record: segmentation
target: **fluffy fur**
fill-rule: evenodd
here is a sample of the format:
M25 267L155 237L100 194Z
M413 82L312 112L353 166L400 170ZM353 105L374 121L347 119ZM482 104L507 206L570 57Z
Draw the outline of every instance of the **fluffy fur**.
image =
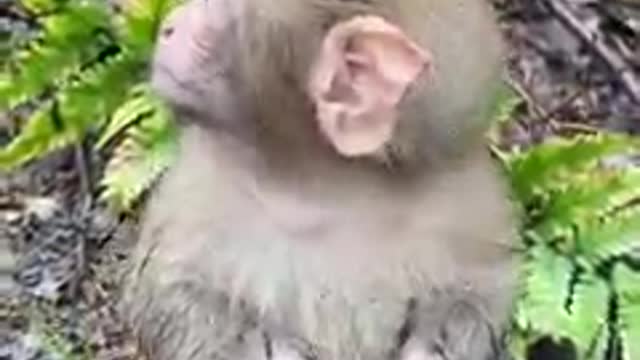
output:
M513 228L505 195L481 144L483 126L474 118L488 103L487 89L497 81L500 48L496 29L485 4L478 0L381 1L295 0L230 2L210 0L210 4L236 4L211 10L197 0L186 5L232 17L228 28L218 29L216 41L162 42L157 50L153 77L155 86L183 122L179 160L163 180L149 205L125 287L124 309L144 350L152 360L268 359L289 354L323 360L388 359L426 351L424 359L483 360L494 356L493 341L508 314L514 277ZM382 158L394 158L393 167L374 159L342 160L319 140L312 120L314 112L303 92L306 71L325 30L335 22L363 12L382 15L399 24L434 54L438 79L432 84L419 84L402 104L400 126ZM207 36L206 30L192 36Z

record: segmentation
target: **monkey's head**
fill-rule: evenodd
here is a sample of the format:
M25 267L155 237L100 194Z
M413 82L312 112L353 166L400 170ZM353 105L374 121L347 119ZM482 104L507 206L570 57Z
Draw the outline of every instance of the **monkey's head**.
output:
M410 158L440 156L432 152L446 152L479 141L485 126L481 120L483 108L488 105L499 74L501 49L498 32L487 4L477 0L192 0L174 11L165 23L155 53L152 81L156 90L174 109L180 118L187 118L215 129L244 136L249 135L271 144L277 143L293 151L316 148L339 157L369 157L388 150Z

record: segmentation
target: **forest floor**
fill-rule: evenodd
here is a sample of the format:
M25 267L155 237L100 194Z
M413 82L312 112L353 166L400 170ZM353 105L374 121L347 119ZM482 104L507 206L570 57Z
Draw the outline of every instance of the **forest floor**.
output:
M135 236L135 218L116 218L96 202L96 185L104 162L99 156L78 147L59 151L18 171L0 177L0 295L5 285L7 295L0 303L0 360L73 359L129 360L138 358L135 345L118 315L116 304L119 280L126 265L127 254ZM557 134L593 133L603 129L640 133L640 1L634 0L493 0L501 16L502 28L509 44L508 64L505 79L523 100L514 119L502 131L503 146L507 147L531 145ZM2 284L2 271L7 269L10 263L13 280L10 284ZM11 135L1 131L2 120L0 116L0 144L10 141ZM10 249L11 257L2 256L4 243Z

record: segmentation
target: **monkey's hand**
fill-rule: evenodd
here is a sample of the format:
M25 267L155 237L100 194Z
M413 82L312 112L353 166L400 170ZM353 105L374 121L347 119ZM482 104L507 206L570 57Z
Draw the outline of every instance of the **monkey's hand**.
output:
M418 305L409 322L411 330L406 341L400 350L399 355L400 360L499 360L503 354L498 338L495 326L478 305L468 299L455 300L451 299L443 299L432 305L422 306Z
M206 281L195 272L188 274L171 266L156 266L152 258L146 263L140 264L138 269L130 273L124 295L124 311L136 335L141 349L148 358L156 360L229 360L244 359L251 360L266 359L262 334L259 328L243 308L232 309L228 297L206 285Z
M205 278L197 275L197 270L188 274L170 266L159 266L152 270L153 259L141 265L141 269L130 274L131 278L126 289L123 303L125 312L136 335L142 350L149 359L158 360L304 360L308 358L295 341L283 337L273 336L255 318L255 312L240 303L231 305L228 297L225 293L213 290Z

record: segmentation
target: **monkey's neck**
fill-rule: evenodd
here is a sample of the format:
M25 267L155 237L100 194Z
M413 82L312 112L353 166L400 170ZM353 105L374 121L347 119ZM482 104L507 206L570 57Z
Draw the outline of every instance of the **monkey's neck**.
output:
M370 313L360 313L361 307L344 304L345 299L355 299L354 304L368 304L371 296L388 306L404 310L403 301L428 287L440 287L483 274L483 268L502 253L487 244L505 239L502 194L497 190L495 180L481 163L448 174L408 181L405 187L355 167L342 170L331 162L311 163L306 167L296 163L276 171L257 150L230 137L213 138L205 132L187 129L183 136L182 154L165 187L177 186L181 201L189 203L191 212L174 211L172 223L197 224L183 227L191 231L181 237L197 239L206 236L204 248L195 248L195 252L207 258L200 263L215 267L213 283L225 286L275 317L282 316L286 319L312 319L299 326L310 334L321 330L324 321L343 311L339 319L368 319L378 322L373 306ZM460 263L477 266L477 272L455 265ZM349 339L349 334L341 334L336 339ZM482 212L491 216L478 216L478 203Z
M379 196L392 196L396 199L407 197L409 201L414 193L423 193L422 188L429 189L442 179L466 172L468 167L486 166L486 156L481 151L474 153L468 158L462 158L443 164L431 162L427 159L407 163L400 159L390 159L384 154L377 154L376 158L362 159L349 159L338 156L327 144L309 143L280 143L255 137L240 137L235 134L222 131L217 132L195 126L184 128L182 139L183 152L208 152L211 159L224 163L224 170L236 172L240 183L249 179L256 182L260 192L277 193L282 192L290 194L302 193L307 196L318 197L313 201L347 201L351 198L358 198L374 192ZM464 177L457 180L460 184L465 182ZM469 179L469 185L473 185L473 179Z
M467 165L431 172L427 170L409 176L358 162L325 157L316 153L290 154L285 152L266 155L251 143L222 133L217 134L194 127L185 129L182 140L182 166L188 174L189 168L206 166L212 178L193 182L206 187L214 187L216 196L226 197L225 193L238 194L242 199L231 198L227 202L249 202L248 207L259 209L262 218L269 220L282 237L292 239L297 242L334 242L343 247L350 243L356 248L360 246L367 247L367 241L373 237L384 242L397 237L398 229L407 229L423 221L424 214L454 211L461 213L461 218L474 217L472 213L464 215L468 208L467 201L483 201L488 204L496 204L496 181L485 161L469 161ZM202 194L211 193L209 189L203 189ZM438 215L433 217L434 222L440 219ZM420 238L419 232L413 237Z

